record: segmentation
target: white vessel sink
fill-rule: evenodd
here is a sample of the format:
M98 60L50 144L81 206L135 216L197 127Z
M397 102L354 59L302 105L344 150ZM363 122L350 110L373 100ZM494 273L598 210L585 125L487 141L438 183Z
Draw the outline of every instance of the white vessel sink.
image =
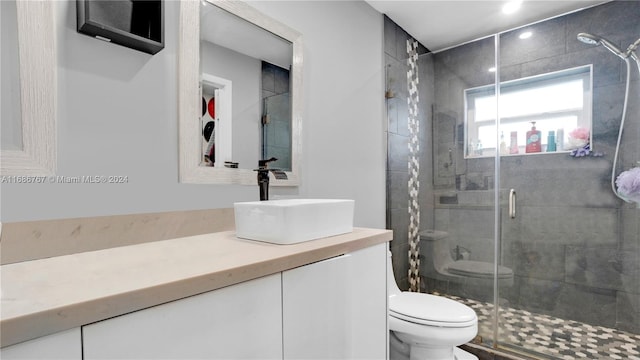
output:
M335 235L352 232L353 228L354 200L322 199L287 199L283 200L276 200L234 203L235 212L236 236L240 238L262 241L277 244L292 244Z

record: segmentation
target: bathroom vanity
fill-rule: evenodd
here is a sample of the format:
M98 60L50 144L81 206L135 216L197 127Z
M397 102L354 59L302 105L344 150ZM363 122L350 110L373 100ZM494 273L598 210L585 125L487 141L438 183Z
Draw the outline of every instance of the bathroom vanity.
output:
M385 358L387 349L386 244L393 237L390 230L357 228L351 233L290 245L277 245L236 238L234 230L80 253L12 264L2 266L1 359L30 358L100 359L193 358L292 359L307 358Z

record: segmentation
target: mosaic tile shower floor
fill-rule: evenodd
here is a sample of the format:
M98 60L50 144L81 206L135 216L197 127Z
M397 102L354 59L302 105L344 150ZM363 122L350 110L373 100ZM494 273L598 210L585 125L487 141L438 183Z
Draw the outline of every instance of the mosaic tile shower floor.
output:
M591 325L571 320L566 320L506 307L500 307L500 319L499 344L510 344L517 348L523 348L533 352L529 355L539 354L551 359L611 359L640 360L640 335L604 327ZM491 325L493 316L493 304L449 295L444 295L467 305L476 311L479 325L478 334L485 339L492 339Z

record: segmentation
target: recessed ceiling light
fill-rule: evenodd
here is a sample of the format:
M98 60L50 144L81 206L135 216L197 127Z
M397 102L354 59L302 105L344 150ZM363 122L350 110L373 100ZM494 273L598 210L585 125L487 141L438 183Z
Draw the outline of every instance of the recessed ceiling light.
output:
M487 70L490 72L496 72L496 68L494 67L492 67Z
M530 31L524 31L526 32L522 32L519 36L520 39L527 39L531 37L532 36L532 32Z
M502 12L505 14L512 14L516 12L520 7L522 3L522 0L511 0L504 4L502 8Z

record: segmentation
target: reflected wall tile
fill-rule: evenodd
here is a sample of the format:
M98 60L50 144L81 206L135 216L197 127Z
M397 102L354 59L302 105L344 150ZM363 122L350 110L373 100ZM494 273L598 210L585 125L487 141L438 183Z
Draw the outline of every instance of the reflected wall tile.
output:
M437 86L444 84L454 78L465 88L475 87L494 83L494 74L488 71L490 68L495 66L495 41L493 37L489 37L458 46L449 50L434 54L434 61L436 65L435 78Z
M422 281L425 286L427 292L432 293L436 292L442 294L450 294L449 289L449 282L432 278L427 276L423 276ZM424 274L424 270L422 273Z
M565 277L565 246L560 244L550 243L525 243L517 241L512 244L507 257L513 259L513 270L517 276L546 280L551 280L562 281Z
M623 84L617 84L608 86L594 88L594 98L599 99L593 105L593 132L594 140L600 143L605 142L613 147L616 143L621 122L624 102L625 88ZM612 158L614 154L607 154Z
M525 63L537 60L537 59L554 57L565 53L565 38L566 20L563 18L557 18L505 33L500 36L500 60L502 65L507 66L514 64ZM532 36L526 39L520 39L519 36L523 31L532 31Z
M621 156L619 160L622 169L627 170L631 168L640 166L640 141L637 140L640 139L640 101L633 101L633 92L631 92L624 127L623 136L621 142ZM639 94L639 100L640 98L640 82L636 82L631 85L636 89L636 93Z
M261 75L262 73L262 89L265 90L269 91L273 93L278 93L276 92L275 81L275 77L274 66L264 66L263 64Z
M640 209L634 208L622 208L621 244L620 247L623 250L634 252L640 257Z
M611 1L611 2L582 11L567 15L567 36L568 40L575 39L578 33L585 32L605 37L612 41L619 41L621 36L625 34L640 34L640 3L637 1ZM567 49L572 52L583 44L577 41L568 41ZM629 45L625 43L624 48ZM606 19L606 21L599 20Z
M617 327L624 331L640 334L640 294L634 294L626 292L617 292Z
M599 245L615 245L617 241L618 227L616 209L575 207L570 209L555 207L534 207L524 206L519 209L521 219L527 219L521 223L521 242L550 242L558 244L588 244L592 246Z
M612 290L607 290L583 286L568 284L564 285L557 300L555 309L553 315L563 318L576 320L590 324L608 327L614 327L616 323L615 316L611 316L616 313L616 292Z
M279 94L285 93L289 93L289 71L279 67L275 66L274 72L275 78L275 92Z
M452 233L462 237L477 238L493 238L494 211L492 207L482 209L474 209L454 208L450 209L450 218L451 224L454 228Z
M388 143L389 148L388 153L388 170L393 171L407 171L409 150L408 149L408 137L395 134L389 132Z
M390 209L398 209L407 210L409 198L408 191L408 182L409 176L407 171L388 171L389 177L388 192Z
M390 248L393 255L392 257L394 269L394 273L398 286L402 289L407 289L408 287L407 272L409 268L408 255L409 246L408 241L408 231L409 221L407 207L400 209L391 210L390 212L391 222L390 220L391 227L394 231L394 236Z
M409 110L407 104L407 100L401 96L398 99L398 105L397 110L398 114L397 123L398 125L397 130L397 134L409 137L410 134L409 129L408 121L409 115Z
M516 276L515 281L517 285L517 304L531 311L542 313L558 313L558 303L565 284L560 281L543 280Z
M403 105L399 103L399 99L395 98L391 98L386 100L387 116L387 132L394 134L398 134L398 107Z
M450 219L450 213L449 209L436 208L434 215L434 230L449 231L451 222Z
M586 286L603 289L612 289L635 293L640 293L640 285L637 280L640 273L640 264L636 253L628 251L620 251L614 247L584 247L568 246L565 266L566 278L566 282Z
M389 55L395 58L398 58L397 52L396 41L396 34L398 25L385 15L384 18L384 52Z
M594 86L602 86L619 83L624 80L621 76L621 71L624 71L622 61L618 58L614 56L609 56L608 51L602 47L587 47L578 52L560 55L555 57L538 59L534 61L524 63L520 65L520 70L519 77L524 77L537 75L581 66L593 64L592 73ZM501 80L512 80L513 78L506 77L501 73ZM512 74L507 72L506 75Z
M406 61L396 59L388 55L385 55L386 68L385 69L385 76L386 90L390 90L395 98L403 98L405 106L408 106L406 100L408 95L407 74L407 68Z

